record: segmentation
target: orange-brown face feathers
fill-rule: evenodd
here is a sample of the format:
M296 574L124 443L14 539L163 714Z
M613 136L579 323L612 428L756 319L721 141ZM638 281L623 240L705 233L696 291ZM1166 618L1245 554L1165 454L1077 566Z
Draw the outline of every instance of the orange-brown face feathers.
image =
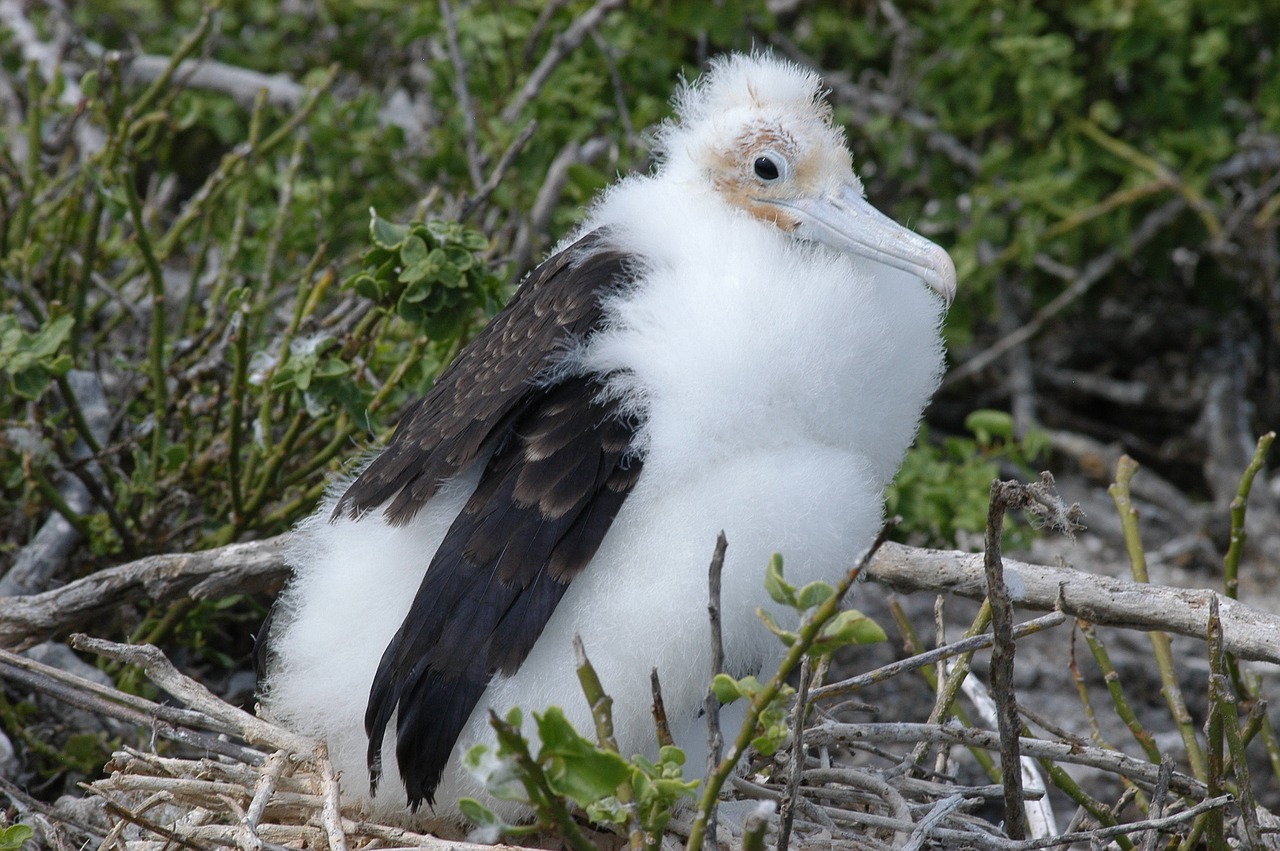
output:
M762 56L736 56L714 63L710 73L697 83L687 86L676 98L677 118L660 129L657 140L662 161L657 176L695 192L712 192L727 205L804 242L819 243L840 252L904 271L923 281L949 303L955 291L955 269L945 251L879 212L866 199L842 130L832 124L832 108L824 101L821 78L800 66Z
M779 123L763 120L748 125L723 148L709 152L704 162L708 182L729 203L744 210L759 220L773 224L790 233L800 224L796 215L776 202L807 196L818 196L833 183L848 179L853 175L844 146L834 147L830 127L783 126ZM798 137L796 131L813 131Z

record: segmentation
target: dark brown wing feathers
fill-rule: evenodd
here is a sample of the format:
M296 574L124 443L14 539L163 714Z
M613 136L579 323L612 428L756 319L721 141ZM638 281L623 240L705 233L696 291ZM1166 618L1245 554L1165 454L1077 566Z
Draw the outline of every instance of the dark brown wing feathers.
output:
M551 375L562 354L598 328L602 320L601 297L626 282L628 256L602 247L600 236L589 235L536 270L510 303L459 357L402 424L386 449L347 490L334 512L359 516L390 500L385 514L390 522L407 523L447 479L487 457L477 485L432 559L407 616L384 653L372 686L366 717L372 786L379 780L381 744L393 713L397 715L397 762L413 808L430 801L459 734L494 673L513 674L523 663L573 578L587 566L639 475L643 463L631 453L637 422L603 391L600 375Z
M388 445L347 490L335 508L335 515L358 516L396 497L384 509L389 522L404 524L436 493L443 482L466 469L492 447L528 399L533 384L559 361L568 347L583 339L601 321L600 297L621 282L628 259L624 253L602 247L602 236L593 232L538 266L511 300L443 372L429 391L406 415Z

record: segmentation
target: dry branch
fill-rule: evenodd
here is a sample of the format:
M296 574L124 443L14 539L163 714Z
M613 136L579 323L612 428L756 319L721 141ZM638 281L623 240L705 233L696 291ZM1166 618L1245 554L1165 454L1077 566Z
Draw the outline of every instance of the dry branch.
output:
M262 541L239 543L195 553L156 555L101 571L56 589L34 595L0 598L0 647L24 648L85 625L102 614L117 609L120 605L146 599L159 603L182 597L205 599L266 590L283 581L288 570L283 558L289 535L282 535Z
M265 590L283 581L289 572L284 560L288 534L260 541L241 543L195 553L152 556L109 569L38 595L0 599L0 647L23 648L84 625L99 615L142 597L160 603L186 596L200 599ZM1024 610L1053 611L1061 592L1064 612L1101 625L1145 630L1160 629L1186 636L1204 638L1211 590L1147 585L1061 567L1042 566L1005 559L1014 603ZM985 598L983 555L917 548L888 543L876 554L867 571L868 578L906 593L918 591L950 593L973 599ZM1231 600L1220 598L1226 650L1240 658L1280 663L1280 618Z
M1070 568L1036 565L1005 559L1005 573L1014 603L1023 610L1052 611L1060 601L1064 612L1099 625L1141 630L1162 630L1203 640L1207 626L1210 600L1217 595L1221 609L1225 648L1237 657L1280 664L1280 617L1260 611L1206 589L1182 589L1094 575ZM887 543L868 567L866 577L904 593L923 591L954 594L979 601L985 597L983 555L908 547Z

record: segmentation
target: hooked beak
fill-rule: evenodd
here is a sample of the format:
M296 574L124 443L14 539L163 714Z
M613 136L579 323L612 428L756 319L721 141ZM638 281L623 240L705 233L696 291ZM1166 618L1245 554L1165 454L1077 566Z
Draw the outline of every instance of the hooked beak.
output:
M819 242L841 251L869 259L908 273L920 279L943 298L948 307L956 292L957 278L953 261L943 248L901 225L872 206L862 195L860 186L845 184L834 194L791 200L767 199L795 213L799 222L796 232L799 236Z

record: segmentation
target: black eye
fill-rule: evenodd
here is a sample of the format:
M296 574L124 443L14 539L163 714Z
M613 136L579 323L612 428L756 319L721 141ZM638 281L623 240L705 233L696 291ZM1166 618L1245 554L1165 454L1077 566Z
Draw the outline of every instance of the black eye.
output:
M765 181L772 181L777 180L780 176L780 170L777 163L770 156L761 156L756 158L753 164L754 173L761 179Z

